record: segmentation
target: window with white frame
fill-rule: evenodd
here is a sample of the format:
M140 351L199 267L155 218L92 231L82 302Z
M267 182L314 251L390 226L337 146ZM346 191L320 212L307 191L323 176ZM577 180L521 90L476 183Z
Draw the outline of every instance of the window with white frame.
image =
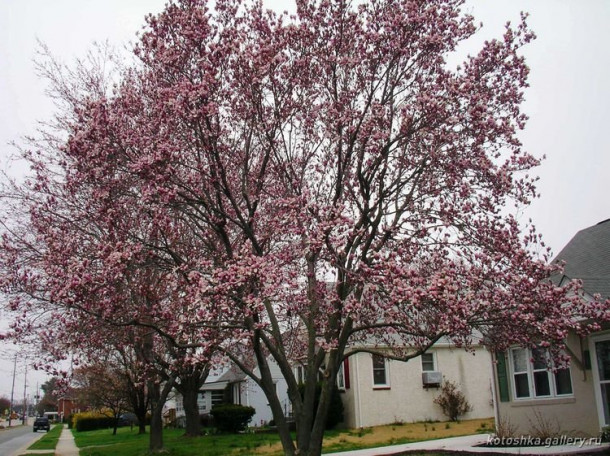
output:
M211 391L211 402L212 406L222 404L224 403L224 391L222 390L215 390Z
M571 376L569 368L559 369L554 372L550 367L550 363L548 351L543 348L528 349L526 348L515 348L510 350L510 363L512 374L514 398L519 399L546 398L569 396L573 394Z
M389 374L388 363L386 358L380 355L372 354L373 380L373 387L385 387L389 386Z
M206 412L207 408L207 401L206 394L205 392L201 392L199 396L197 401L198 405L198 410L199 408L200 413L202 413Z
M434 357L434 353L423 353L421 356L422 370L423 372L436 371L435 361Z
M232 400L234 404L242 405L241 404L241 383L237 382L232 385Z
M345 367L343 362L342 362L339 367L337 374L336 381L338 389L342 390L346 390L345 379Z
M305 381L305 375L306 377L305 370L305 366L301 365L297 365L294 370L296 380L298 384L303 384Z

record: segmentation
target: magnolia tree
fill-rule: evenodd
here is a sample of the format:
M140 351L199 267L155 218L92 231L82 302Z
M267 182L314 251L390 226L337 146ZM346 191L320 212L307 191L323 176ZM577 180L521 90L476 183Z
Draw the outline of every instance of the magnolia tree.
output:
M92 241L96 236L84 235L86 225L73 206L59 218L59 208L66 209L66 200L60 200L57 192L51 197L47 187L29 193L29 200L18 192L12 193L12 199L26 204L32 212L30 223L22 223L19 228L5 226L0 262L3 274L3 291L13 296L8 308L15 313L10 331L5 336L37 348L37 366L62 376L64 385L75 380L69 372L57 372L57 361L69 359L72 367L80 366L95 376L91 363L102 359L109 376L97 380L108 383L103 400L114 401L112 408L118 416L126 400L139 419L140 433L144 433L147 413L152 410L150 445L152 450L163 449L162 412L166 399L174 384L184 396L185 409L194 413L187 413L187 435L199 434L199 416L197 406L197 394L209 371L209 351L204 350L200 339L196 347L177 348L161 335L163 325L159 325L159 313L165 298L161 296L160 267L154 268L159 274L152 274L150 266L133 261L133 257L116 259L117 250L103 249L105 253L97 252ZM185 331L178 338L183 344L189 340ZM111 385L109 379L120 381L122 388ZM101 264L105 264L103 277L97 276ZM97 235L108 240L108 234L97 231ZM34 197L44 195L45 203ZM166 314L164 321L172 321ZM135 267L139 274L131 273Z
M136 221L125 211L112 217L98 217L108 205L108 199L97 193L98 189L90 185L73 186L57 180L58 173L68 175L68 163L59 164L48 141L40 141L44 151L28 157L35 171L35 176L23 185L5 185L2 197L7 216L4 220L0 256L3 291L11 296L8 309L15 314L7 336L38 348L38 367L61 374L66 384L70 379L67 372L56 372L57 361L69 358L71 366L90 365L92 360L113 359L120 370L130 404L140 421L140 433L144 432L147 411L152 411L150 442L151 451L163 449L162 413L166 398L175 382L184 396L188 411L195 408L196 414L187 414L187 434L199 433L199 419L196 400L198 388L207 376L210 350L202 347L204 334L200 329L196 346L176 349L163 334L169 330L181 344L192 343L186 330L173 329L180 317L181 298L177 296L173 261L163 257L163 248L146 248L158 241L150 220L143 215ZM164 236L162 246L169 242L169 236ZM174 245L172 252L175 256L180 250ZM180 243L185 244L189 236L184 236Z
M592 329L584 320L608 318L607 306L579 301L576 284L562 289L549 282L548 257L533 254L542 245L533 229L523 233L508 209L528 204L537 192L528 171L539 162L522 148L517 135L527 119L520 109L528 71L519 49L534 37L523 20L455 68L446 62L460 43L477 32L472 17L461 12L461 0L348 2L298 0L295 16L264 11L259 2L245 5L236 0L219 0L212 11L203 0L170 1L164 12L147 18L147 27L135 49L136 64L123 70L111 93L92 90L71 104L72 114L61 125L68 138L53 150L57 170L35 160L36 185L61 189L62 195L78 196L85 229L102 224L86 241L65 238L65 232L47 229L57 221L51 197L33 215L34 232L45 242L45 260L36 266L54 279L40 284L53 303L72 306L106 319L118 314L128 323L152 328L176 349L216 348L246 372L266 393L286 454L319 455L331 393L340 363L354 352L367 351L406 361L421 354L442 337L463 348L479 342L499 351L513 344L543 344L559 355L568 331ZM294 441L271 376L270 361L277 363L287 383L297 430ZM307 367L302 396L292 369L296 362ZM316 397L316 383L321 377L321 397ZM14 278L24 276L16 261ZM127 289L134 299L118 299Z

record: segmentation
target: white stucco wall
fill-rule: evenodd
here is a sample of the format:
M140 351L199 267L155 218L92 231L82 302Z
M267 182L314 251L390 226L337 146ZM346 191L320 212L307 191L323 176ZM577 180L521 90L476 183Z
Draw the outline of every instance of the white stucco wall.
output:
M345 426L351 428L389 424L397 421L408 422L431 420L447 420L440 407L432 402L441 393L439 388L424 388L422 382L422 366L420 357L407 362L389 361L389 373L390 383L388 388L377 388L373 386L372 356L367 353L359 353L350 357L350 388L342 393L345 409ZM494 415L492 397L491 356L485 348L476 348L475 354L459 349L440 346L435 346L431 351L435 356L436 370L442 372L444 378L457 383L472 406L472 410L461 419L489 418Z

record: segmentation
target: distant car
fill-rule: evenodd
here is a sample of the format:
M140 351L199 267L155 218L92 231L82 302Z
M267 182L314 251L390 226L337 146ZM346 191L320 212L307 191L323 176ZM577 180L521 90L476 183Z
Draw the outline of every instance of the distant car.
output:
M131 413L126 413L119 416L118 421L118 425L119 427L126 426L130 426L135 424L137 425L138 424L138 420L135 414Z
M48 417L37 417L35 420L33 427L33 431L36 432L39 430L46 430L48 433L50 429L50 425Z

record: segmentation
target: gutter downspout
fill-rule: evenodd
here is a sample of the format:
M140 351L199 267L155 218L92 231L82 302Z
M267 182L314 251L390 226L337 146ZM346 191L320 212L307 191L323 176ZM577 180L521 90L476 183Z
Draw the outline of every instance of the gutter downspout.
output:
M491 366L491 378L492 398L494 413L495 428L496 432L497 432L500 421L499 402L497 394L496 381L496 370L495 368L497 360L496 361L495 353L490 352L492 361Z
M355 374L356 386L355 390L356 402L356 420L355 427L358 428L362 427L361 406L360 380L359 367L359 354L356 354L355 359Z

